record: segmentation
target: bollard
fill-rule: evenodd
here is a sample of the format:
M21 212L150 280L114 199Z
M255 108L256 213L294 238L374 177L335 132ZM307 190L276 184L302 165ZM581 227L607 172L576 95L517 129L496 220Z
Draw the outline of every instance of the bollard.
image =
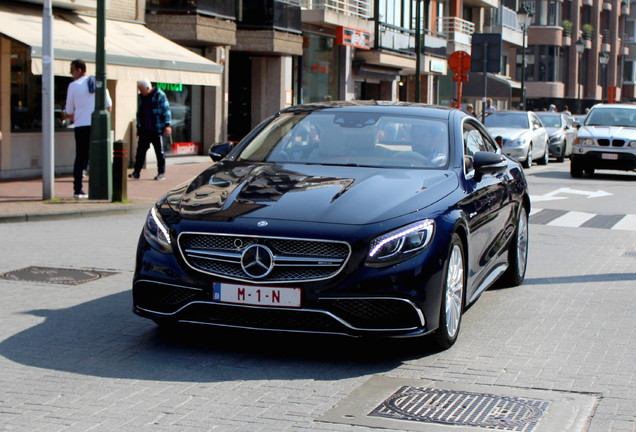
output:
M127 151L124 147L124 142L120 140L113 142L113 163L112 167L113 171L113 187L112 202L123 202L127 201L127 172L128 160Z

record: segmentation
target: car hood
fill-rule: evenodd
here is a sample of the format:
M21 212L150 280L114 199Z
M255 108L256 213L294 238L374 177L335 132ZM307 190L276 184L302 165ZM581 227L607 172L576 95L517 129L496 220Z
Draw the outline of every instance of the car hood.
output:
M258 164L224 161L214 165L186 184L176 188L165 197L171 208L185 218L226 221L241 217L359 225L379 222L401 216L424 208L442 199L458 187L458 179L453 171L438 170L370 168L360 167L288 164Z
M500 136L504 139L509 140L513 140L522 136L525 134L529 133L529 131L525 129L518 129L504 128L498 127L500 128L488 128L488 132L494 137Z
M632 140L636 140L636 129L631 127L613 126L584 126L579 129L578 136L581 137L606 138L623 139L627 141Z

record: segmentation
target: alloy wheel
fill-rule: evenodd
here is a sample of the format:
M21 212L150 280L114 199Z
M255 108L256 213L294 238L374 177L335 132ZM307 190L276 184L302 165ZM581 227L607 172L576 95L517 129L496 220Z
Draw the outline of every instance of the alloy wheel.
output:
M524 275L527 263L528 245L528 223L525 209L522 209L519 219L517 231L517 270L519 275Z
M449 259L447 276L445 294L446 298L445 307L446 328L450 338L455 337L459 328L459 324L461 319L464 285L464 264L460 245L454 244Z

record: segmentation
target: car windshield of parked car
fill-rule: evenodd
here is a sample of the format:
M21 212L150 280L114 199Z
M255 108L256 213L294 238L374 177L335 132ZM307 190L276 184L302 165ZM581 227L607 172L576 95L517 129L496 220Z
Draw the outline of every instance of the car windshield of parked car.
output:
M537 113L537 115L543 123L544 127L553 128L560 128L562 125L562 119L560 114L549 114Z
M449 160L449 133L447 120L414 116L400 116L370 112L361 112L334 110L321 111L298 113L285 113L273 119L253 138L242 149L236 157L237 161L317 164L380 167L442 168L446 166Z
M591 111L586 118L584 124L587 126L612 126L631 127L636 128L636 109L622 108L618 107L616 108L596 108Z
M485 117L485 125L489 128L503 128L524 129L528 129L529 127L528 117L526 113L522 112L516 113L510 113L501 112L497 113L493 113Z

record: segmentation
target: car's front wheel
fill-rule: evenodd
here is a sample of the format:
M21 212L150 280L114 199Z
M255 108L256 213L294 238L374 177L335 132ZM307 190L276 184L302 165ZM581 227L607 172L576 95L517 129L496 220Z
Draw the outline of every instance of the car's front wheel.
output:
M575 178L579 178L582 177L583 173L583 169L580 163L574 160L571 160L570 165L570 173L571 177Z
M522 163L523 168L529 169L532 165L532 156L533 158L532 151L532 143L530 143L527 153L526 158Z
M548 144L546 143L544 154L543 157L537 162L541 165L547 165L549 162L549 157Z
M515 234L508 251L508 268L502 277L504 284L508 286L517 286L522 284L525 278L528 254L528 214L526 208L522 206L520 209Z
M460 327L464 307L465 285L465 265L464 250L462 242L458 235L454 234L452 238L449 254L446 261L441 306L440 320L439 327L434 335L437 346L443 349L449 348L456 342Z

